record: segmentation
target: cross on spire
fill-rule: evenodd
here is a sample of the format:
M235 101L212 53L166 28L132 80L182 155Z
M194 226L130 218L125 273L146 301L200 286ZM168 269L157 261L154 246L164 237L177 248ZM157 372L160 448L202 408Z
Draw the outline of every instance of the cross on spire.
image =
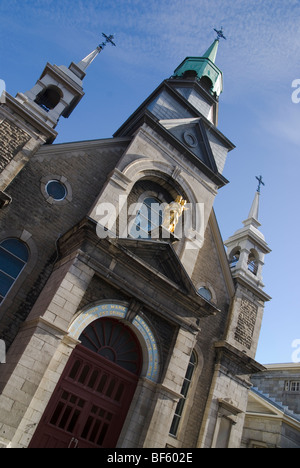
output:
M264 184L263 179L261 175L258 177L257 175L256 178L258 182L258 185L257 192L260 193L261 187L261 185L265 186L265 182Z
M223 28L222 25L220 30L218 30L214 28L214 30L217 34L217 36L216 40L219 41L221 37L222 38L226 40L226 38L223 33Z
M116 46L117 45L113 42L114 36L115 35L110 35L108 36L104 33L102 33L102 36L106 39L100 45L99 43L98 49L103 50L103 49L109 42L112 46Z
M102 36L106 39L102 43L98 45L96 49L91 52L91 53L78 63L74 65L73 62L70 66L71 71L82 80L86 74L86 70L100 53L109 42L112 46L116 46L117 45L113 42L114 36L112 35L107 36L106 34L102 33Z

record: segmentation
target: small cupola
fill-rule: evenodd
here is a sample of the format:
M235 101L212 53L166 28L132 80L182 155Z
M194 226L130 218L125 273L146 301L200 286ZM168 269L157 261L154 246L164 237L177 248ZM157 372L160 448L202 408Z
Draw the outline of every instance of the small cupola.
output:
M190 79L196 79L203 88L212 95L218 98L223 90L223 75L220 69L215 65L219 42L219 36L211 45L203 55L199 57L188 57L178 66L174 72L173 78Z

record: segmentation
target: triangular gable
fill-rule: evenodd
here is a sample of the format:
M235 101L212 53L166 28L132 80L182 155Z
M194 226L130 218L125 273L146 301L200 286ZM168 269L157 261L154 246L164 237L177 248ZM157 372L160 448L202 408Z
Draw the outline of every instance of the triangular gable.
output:
M262 396L264 395L260 395L252 390L249 393L249 395L247 409L246 413L254 415L255 414L271 415L276 416L280 415L283 411L280 411L268 401Z
M196 292L192 283L188 276L188 275L173 248L168 242L163 242L144 239L118 239L118 244L129 252L135 257L139 259L146 267L154 270L176 285L187 294L193 290L194 294Z
M218 170L207 135L203 119L199 118L197 119L183 119L161 120L160 124L164 126L170 133L192 152L208 167L215 173L217 174Z

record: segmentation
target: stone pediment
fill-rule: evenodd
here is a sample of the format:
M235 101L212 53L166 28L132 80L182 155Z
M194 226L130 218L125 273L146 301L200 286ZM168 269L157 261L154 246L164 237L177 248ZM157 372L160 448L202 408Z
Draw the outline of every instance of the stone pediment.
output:
M167 242L157 241L142 239L118 239L115 243L125 253L145 268L149 270L160 284L164 283L165 287L171 290L175 286L179 293L187 297L189 301L192 301L197 308L199 307L209 315L214 315L219 311L215 305L205 299L197 293L196 289L182 263L176 253L171 243Z
M160 124L164 126L168 131L192 152L208 167L215 173L219 173L207 135L205 126L201 118L195 119L183 119L161 120Z
M190 292L193 288L195 295L196 292L192 283L179 258L171 245L167 242L154 241L150 239L118 239L117 244L128 252L130 256L134 256L138 260L144 264L149 269L175 284L186 293Z

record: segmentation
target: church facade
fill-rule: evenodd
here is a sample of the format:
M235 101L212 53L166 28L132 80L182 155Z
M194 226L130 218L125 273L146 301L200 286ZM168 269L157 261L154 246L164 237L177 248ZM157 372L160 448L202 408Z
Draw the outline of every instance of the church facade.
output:
M79 63L72 63L69 67L47 64L40 78L31 90L13 97L5 93L0 106L0 338L7 348L6 362L0 365L0 443L2 447L25 448L187 448L240 447L252 375L264 370L255 357L265 302L271 299L264 291L262 276L265 255L270 252L258 222L259 195L258 191L243 227L226 241L226 253L213 208L216 193L228 182L222 175L227 156L234 146L218 129L219 97L222 91L223 77L215 62L219 42L217 38L202 57L187 57L178 67L141 105L111 138L93 141L53 144L57 134L55 129L60 117L69 117L84 95L82 82L88 67L100 51L101 46Z

